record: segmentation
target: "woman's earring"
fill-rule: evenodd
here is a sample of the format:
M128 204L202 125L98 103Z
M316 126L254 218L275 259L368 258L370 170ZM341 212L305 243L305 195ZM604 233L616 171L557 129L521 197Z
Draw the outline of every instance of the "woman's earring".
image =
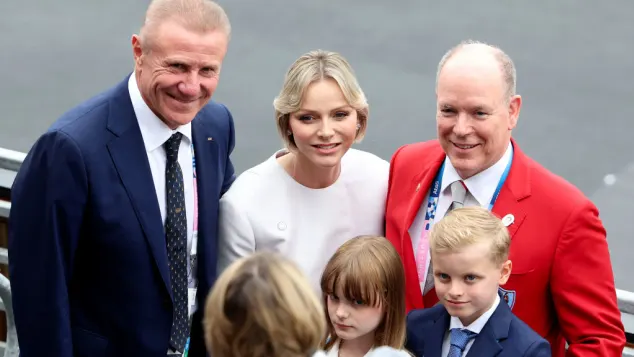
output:
M358 131L361 127L361 126L358 122L356 126L356 127Z

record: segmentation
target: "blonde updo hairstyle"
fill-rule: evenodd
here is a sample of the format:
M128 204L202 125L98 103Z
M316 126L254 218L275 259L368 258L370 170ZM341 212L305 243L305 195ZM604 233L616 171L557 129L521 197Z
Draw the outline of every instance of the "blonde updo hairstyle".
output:
M290 115L300 109L304 93L309 85L319 80L330 79L336 81L349 105L353 107L357 112L359 128L354 142L361 142L366 132L369 109L366 97L359 84L352 68L346 59L338 53L320 50L314 50L303 55L292 64L287 73L280 93L273 101L278 131L287 149L292 150L297 149L289 125Z
M205 342L209 354L215 357L308 357L317 350L326 330L326 322L320 301L307 279L290 260L271 252L258 252L232 263L219 277L206 301L204 323Z

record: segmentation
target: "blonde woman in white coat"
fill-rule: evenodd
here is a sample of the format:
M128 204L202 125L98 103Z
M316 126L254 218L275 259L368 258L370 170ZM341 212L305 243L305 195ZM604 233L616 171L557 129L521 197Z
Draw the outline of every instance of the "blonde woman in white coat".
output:
M361 235L384 235L384 213L389 167L388 162L370 153L350 148L354 143L362 140L368 125L368 103L350 65L340 54L318 50L309 52L297 59L287 72L282 90L274 102L277 129L286 147L276 152L265 161L241 174L220 201L219 273L235 260L258 251L276 251L294 260L309 278L316 292L320 292L319 280L326 263L339 246L349 239Z

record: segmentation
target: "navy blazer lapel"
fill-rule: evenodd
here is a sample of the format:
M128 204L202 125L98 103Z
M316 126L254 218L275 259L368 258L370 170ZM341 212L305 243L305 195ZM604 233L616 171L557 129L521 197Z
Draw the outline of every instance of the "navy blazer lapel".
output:
M480 333L475 340L469 351L468 355L475 357L493 357L498 355L503 349L499 341L508 338L509 329L512 318L512 314L508 306L504 301L500 301L498 306Z
M126 190L142 227L161 276L171 296L171 289L164 231L159 207L144 143L136 118L127 87L127 78L115 89L113 98L110 103L110 112L108 120L108 128L116 137L107 144L113 163Z
M424 349L425 347L424 354L426 356L441 356L442 348L443 343L445 338L445 335L449 328L450 317L447 311L443 308L435 320L434 324L429 328L425 332L423 338L425 342Z
M218 249L207 249L210 244L217 244L215 237L217 228L215 224L210 224L216 220L206 219L218 214L219 191L222 184L224 175L219 171L218 154L218 147L214 138L215 134L209 126L204 123L200 114L192 121L192 132L196 165L198 204L198 237L197 252L215 251ZM216 259L206 259L205 254L200 254L198 261L198 279L199 289L206 291L212 287L207 282L215 280L216 264ZM205 276L210 274L215 276Z

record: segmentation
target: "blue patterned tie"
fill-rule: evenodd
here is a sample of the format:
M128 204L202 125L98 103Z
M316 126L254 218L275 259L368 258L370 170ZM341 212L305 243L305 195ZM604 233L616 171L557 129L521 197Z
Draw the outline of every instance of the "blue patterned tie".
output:
M471 331L464 329L453 328L450 332L450 347L449 352L447 357L462 357L463 352L467 345L470 340L474 338L477 334Z
M173 299L173 319L170 338L171 347L178 351L182 352L189 333L188 314L187 271L187 225L183 178L181 168L178 162L178 152L182 137L182 133L175 133L164 144L167 159L166 166L166 217L165 226L168 260Z

